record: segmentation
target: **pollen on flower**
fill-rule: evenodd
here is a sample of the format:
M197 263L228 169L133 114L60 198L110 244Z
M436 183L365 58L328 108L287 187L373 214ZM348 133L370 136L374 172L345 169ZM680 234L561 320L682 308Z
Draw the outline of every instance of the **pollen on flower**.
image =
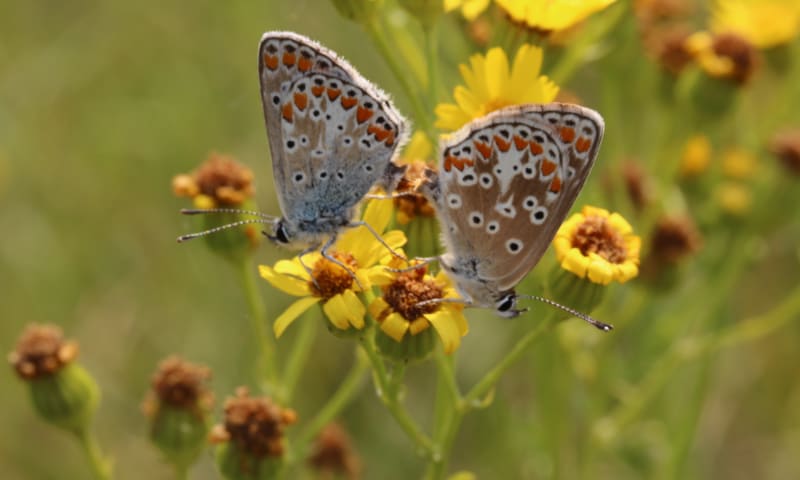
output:
M9 354L8 358L18 375L24 379L33 379L51 375L55 373L76 358L78 353L78 346L76 342L64 340L61 328L53 325L43 325L33 324L27 327L17 342L15 350Z
M599 216L587 216L583 222L579 225L573 237L572 246L578 248L583 255L587 256L591 253L596 253L608 261L617 264L622 263L626 260L627 250L623 237L617 230L612 227L606 218Z
M274 457L282 456L285 450L284 441L284 428L296 422L297 418L296 413L290 409L284 409L273 403L269 397L250 397L247 387L240 387L236 392L236 396L227 399L224 406L224 424L215 427L211 439L217 443L227 441L233 442L240 450L255 458Z
M353 286L354 280L353 274L340 266L325 258L321 257L315 264L312 270L311 275L315 281L309 281L309 287L313 295L324 299L328 299L349 289ZM333 252L331 256L344 264L352 271L356 271L358 264L354 256L348 253L337 252Z
M383 298L391 308L410 323L426 314L432 313L438 309L439 304L433 303L418 305L422 302L442 298L445 291L431 277L425 278L426 269L422 267L398 275L393 282L384 288Z

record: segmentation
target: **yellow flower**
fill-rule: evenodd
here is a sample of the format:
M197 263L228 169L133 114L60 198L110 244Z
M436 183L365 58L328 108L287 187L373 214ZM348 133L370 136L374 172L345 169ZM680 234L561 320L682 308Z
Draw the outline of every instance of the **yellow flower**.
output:
M510 105L532 103L547 103L554 100L560 88L545 76L539 76L543 58L542 48L526 44L517 51L512 67L505 52L499 47L491 48L485 56L477 54L470 57L470 66L460 64L460 72L466 85L459 85L454 90L455 104L439 104L435 110L437 116L436 127L446 130L456 130L473 119L481 117L493 111Z
M710 141L705 135L699 134L691 137L686 143L684 147L680 165L680 172L682 176L687 177L696 176L701 174L707 170L710 163L712 148Z
M527 27L548 31L556 31L566 29L585 19L590 15L606 8L617 0L496 0L497 4L508 13L512 20L524 23Z
M463 16L468 20L473 20L486 10L491 0L444 0L444 7L447 12L460 8Z
M370 315L379 323L381 331L399 343L410 337L420 335L432 325L440 338L447 354L451 353L459 347L461 339L469 331L463 312L463 304L443 302L419 305L422 301L441 299L458 299L458 294L447 276L442 271L435 277L428 274L425 265L420 268L402 273L393 272L387 269L373 278L374 284L381 287L383 295L375 299L369 306ZM392 267L404 267L393 257L388 264Z
M734 33L743 37L758 48L764 49L791 42L798 34L800 30L800 4L795 0L718 0L713 4L711 27L715 33Z
M557 257L563 268L582 278L587 278L594 283L606 285L615 280L624 283L638 275L641 238L633 234L631 225L618 213L610 214L607 210L589 206L584 206L581 213L575 214L562 224L553 241Z
M721 33L712 35L708 32L702 31L690 35L686 40L686 49L695 59L700 67L711 77L731 80L738 85L744 85L755 72L759 62L758 53L753 44L745 37L733 32Z
M726 182L720 185L715 192L717 200L724 211L732 215L739 216L746 214L749 210L752 203L752 195L751 191L747 186L737 182Z
M274 287L294 296L301 297L276 319L273 327L276 337L280 337L289 325L299 316L315 304L322 303L323 310L332 324L340 330L363 329L366 310L357 295L361 290L371 288L373 276L383 273L384 267L378 264L379 260L389 252L365 227L351 228L341 234L328 253L347 266L355 274L356 282L351 273L315 252L302 256L302 264L297 256L290 260L280 260L273 267L261 265L259 269L261 276ZM367 205L363 218L376 232L381 233L386 229L392 214L392 202L387 200L374 200ZM404 233L395 229L381 236L385 242L395 251L407 241ZM314 282L303 264L309 268L316 281Z

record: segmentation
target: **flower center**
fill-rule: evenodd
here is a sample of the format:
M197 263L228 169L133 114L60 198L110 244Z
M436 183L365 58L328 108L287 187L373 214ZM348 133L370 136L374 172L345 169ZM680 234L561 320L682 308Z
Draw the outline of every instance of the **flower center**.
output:
M578 227L573 237L572 246L578 248L583 255L587 256L591 253L595 253L612 263L617 264L623 263L626 259L627 251L622 235L618 232L607 222L606 218L598 216L588 216Z
M399 274L389 286L385 288L383 298L390 307L408 321L411 322L421 317L425 314L434 312L438 307L438 303L431 303L422 305L418 304L424 301L442 298L444 293L443 288L437 285L433 279L425 279L425 269L422 268Z
M348 267L352 271L350 272L324 257L319 259L315 264L312 270L312 277L317 282L309 281L309 286L311 291L314 296L320 297L326 300L351 288L354 282L353 272L357 269L358 265L356 260L351 254L347 253L333 252L331 256L338 260Z

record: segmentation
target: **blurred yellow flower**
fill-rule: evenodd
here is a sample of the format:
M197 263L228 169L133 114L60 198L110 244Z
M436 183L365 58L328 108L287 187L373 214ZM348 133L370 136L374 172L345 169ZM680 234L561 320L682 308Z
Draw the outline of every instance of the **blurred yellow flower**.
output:
M715 192L717 200L723 211L732 215L738 216L746 214L749 210L752 203L752 192L746 185L736 182L726 182L719 185Z
M754 156L749 152L739 148L735 148L726 151L723 155L722 162L723 173L728 177L745 180L752 176L757 171L757 162Z
M329 252L335 258L348 267L353 274L316 252L304 255L301 263L298 257L288 260L280 260L272 267L264 265L259 266L260 275L274 287L294 296L301 297L276 319L273 327L276 337L280 337L290 324L313 305L321 303L324 312L332 324L340 330L364 328L364 315L367 311L356 294L371 287L373 277L383 272L385 267L378 264L379 260L389 252L366 228L359 227L350 229L341 234ZM367 205L363 218L376 232L382 233L389 224L392 214L392 202L387 200L374 200ZM406 243L406 236L400 230L394 230L382 235L383 240L394 250ZM303 264L310 268L314 282Z
M712 148L710 141L705 135L699 134L689 138L684 147L680 162L680 174L685 177L697 176L705 172L710 164Z
M527 27L548 31L557 31L566 29L585 19L590 15L606 8L617 0L496 0L497 4L508 13L512 20L524 23Z
M402 342L406 335L415 336L433 326L442 341L445 353L451 353L459 347L461 339L469 331L463 312L463 304L444 302L419 305L422 301L441 299L455 299L459 297L449 278L442 271L435 277L428 274L425 265L417 269L401 273L385 269L381 273L373 277L373 284L381 287L383 295L375 299L369 306L370 315L380 324L380 330L397 342ZM398 268L406 267L395 258L391 258L387 266Z
M712 11L711 30L716 33L732 33L742 36L757 48L764 49L791 42L798 34L800 30L800 3L796 0L718 0L713 3Z
M631 225L618 213L610 214L607 210L590 206L584 206L581 213L575 214L562 224L553 241L557 257L563 268L582 278L587 278L594 283L606 285L613 281L623 283L637 276L639 269L641 238L633 234Z
M690 35L686 40L686 49L694 58L699 66L711 77L729 79L740 85L745 84L755 71L758 63L758 54L753 44L745 37L735 33L728 32L713 35L709 32L701 31Z
M451 11L456 9L460 9L463 16L468 20L473 20L489 7L490 0L444 0L444 6L446 11Z
M547 103L554 100L559 90L558 86L545 76L540 75L543 57L542 48L526 44L520 47L514 58L513 65L509 66L509 61L505 51L498 47L490 49L485 56L480 54L473 55L470 59L470 65L460 65L460 72L466 85L459 85L454 90L455 104L439 104L435 110L437 117L436 126L444 130L456 130L473 119L481 117L493 111L510 105L532 103Z

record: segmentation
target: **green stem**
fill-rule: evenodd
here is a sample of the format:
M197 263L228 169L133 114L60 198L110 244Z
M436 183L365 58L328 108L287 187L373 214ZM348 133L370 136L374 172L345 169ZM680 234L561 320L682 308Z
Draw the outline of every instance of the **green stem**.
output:
M438 66L439 62L438 55L438 41L436 24L432 24L424 28L425 44L425 54L428 80L427 103L430 107L437 104L439 88L439 79ZM428 122L426 132L433 146L437 144L435 132L430 128L432 127Z
M461 401L461 395L455 380L453 369L453 357L445 355L443 351L437 349L436 355L437 369L437 382L435 412L434 437L436 448L436 453L428 465L424 478L429 480L443 478L446 471L449 455L454 440L464 414L457 408Z
M188 477L189 466L182 464L175 464L175 476L176 480L188 480L189 476Z
M286 405L290 404L299 379L308 359L314 339L319 323L308 318L307 321L300 322L301 326L290 351L285 367L281 383L281 387L282 394L280 397L281 403Z
M501 361L481 378L464 397L459 409L463 410L468 410L473 407L476 402L490 391L501 377L523 354L529 347L539 339L555 325L556 314L550 313L541 321L538 326L523 336L512 348Z
M347 375L339 386L335 393L330 397L326 404L322 407L299 435L297 442L296 458L303 459L310 443L326 425L332 421L352 400L360 389L364 375L368 368L369 364L365 358L359 355Z
M405 408L400 404L397 393L392 387L385 366L376 349L368 331L360 339L361 347L367 356L372 367L376 384L378 397L389 411L399 425L407 435L415 444L419 450L427 456L431 456L433 449L432 442L411 417Z
M111 462L103 456L98 443L95 437L89 430L81 432L77 432L77 436L92 470L93 476L98 480L109 480L113 479Z
M266 330L266 309L258 288L252 263L247 259L240 264L240 279L250 311L251 328L258 344L259 354L257 374L259 375L258 386L264 390L269 391L275 390L277 381L277 368L275 360L275 343L273 338Z
M409 76L404 68L397 62L396 57L384 34L384 30L379 23L377 17L373 17L364 22L364 27L400 85L410 102L415 115L415 119L425 132L432 132L432 127L428 112L421 101L420 96L409 81Z

